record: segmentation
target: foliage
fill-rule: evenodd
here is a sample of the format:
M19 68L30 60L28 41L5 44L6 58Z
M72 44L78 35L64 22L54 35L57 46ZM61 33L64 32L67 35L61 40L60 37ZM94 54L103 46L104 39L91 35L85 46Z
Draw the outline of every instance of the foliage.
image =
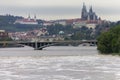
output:
M8 24L13 24L14 23L16 19L22 19L23 17L16 16L8 15L0 15L0 26L4 26Z
M92 34L93 33L93 29L90 29L84 26L78 29L76 29L75 28L74 33L71 37L72 40L84 40L82 39L89 40L93 39L91 40L95 39Z
M12 39L8 37L4 37L6 38L0 38L0 41L12 41Z
M92 35L93 29L90 29L84 26L80 28L73 28L73 26L71 25L67 25L65 26L59 24L48 26L47 27L47 28L50 36L51 35L59 35L59 32L62 31L66 34L63 35L66 35L71 34L71 36L67 36L69 37L65 36L65 40L80 40L85 39L90 40L91 39L95 39Z
M40 25L32 25L18 24L14 24L14 22L18 19L23 19L23 17L16 16L8 15L0 15L0 29L6 30L8 32L16 32L17 31L18 32L23 31L27 31L40 28L42 26ZM42 21L40 20L38 20L38 23L42 23Z
M71 34L73 31L72 25L68 25L64 26L60 24L57 24L48 26L47 25L47 29L50 35L58 35L60 31L62 31L67 34Z
M99 37L98 40L98 50L102 53L106 54L115 53L120 53L120 25L118 25L112 28L107 32L102 33Z

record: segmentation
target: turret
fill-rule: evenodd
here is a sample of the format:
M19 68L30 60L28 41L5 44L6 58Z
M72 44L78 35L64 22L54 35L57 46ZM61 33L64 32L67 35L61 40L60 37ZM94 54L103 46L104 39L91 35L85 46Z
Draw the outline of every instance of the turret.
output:
M96 14L93 15L93 20L96 20Z
M90 16L88 14L87 20L90 21Z
M28 17L29 21L31 19L30 15L29 13Z
M34 15L34 19L36 22L36 15Z

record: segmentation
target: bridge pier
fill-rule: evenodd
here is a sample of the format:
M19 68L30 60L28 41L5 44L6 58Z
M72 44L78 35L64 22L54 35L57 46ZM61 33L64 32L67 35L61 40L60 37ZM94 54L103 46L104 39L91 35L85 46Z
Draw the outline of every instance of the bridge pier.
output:
M43 50L43 48L34 48L34 50Z
M39 47L41 47L43 43L38 43L36 40L35 43L34 50L41 50L44 49Z
M36 40L35 43L35 48L33 49L37 50L38 49L38 45Z
M97 44L97 42L90 42L90 44L89 42L90 46L96 46Z

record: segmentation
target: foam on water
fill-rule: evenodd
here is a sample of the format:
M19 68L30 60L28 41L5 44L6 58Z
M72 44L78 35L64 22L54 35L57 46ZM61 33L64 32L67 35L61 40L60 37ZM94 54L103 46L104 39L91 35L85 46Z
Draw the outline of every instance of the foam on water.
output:
M104 56L98 55L98 54L95 47L90 48L88 47L49 47L51 48L47 48L42 51L37 51L31 50L31 48L24 49L20 48L20 49L18 48L14 50L14 48L10 49L1 49L0 54L1 55L0 60L0 79L3 80L120 80L120 58L116 56ZM3 52L7 52L3 54Z

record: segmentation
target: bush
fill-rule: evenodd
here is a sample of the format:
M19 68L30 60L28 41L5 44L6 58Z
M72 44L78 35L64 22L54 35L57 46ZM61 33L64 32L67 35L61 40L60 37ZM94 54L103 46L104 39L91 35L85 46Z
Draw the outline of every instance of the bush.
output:
M110 30L110 31L102 33L99 37L98 40L98 50L102 53L106 54L115 53L120 53L120 25L118 25L116 26L111 29Z

